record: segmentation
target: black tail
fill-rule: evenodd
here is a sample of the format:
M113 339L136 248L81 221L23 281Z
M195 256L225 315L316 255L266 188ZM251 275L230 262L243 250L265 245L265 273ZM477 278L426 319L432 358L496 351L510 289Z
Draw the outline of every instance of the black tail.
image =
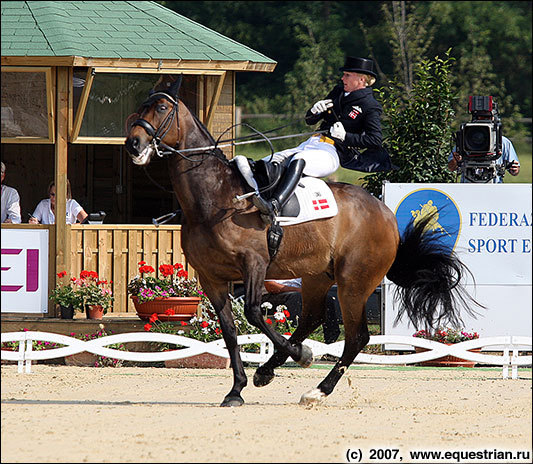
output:
M449 324L459 328L462 324L460 313L461 308L471 315L477 314L471 307L483 307L471 297L461 285L461 281L465 274L471 274L467 267L461 262L454 252L440 243L438 233L424 231L427 225L433 218L429 215L415 224L411 221L407 227L400 243L395 261L387 274L388 278L397 285L397 296L402 304L396 321L400 320L405 311L416 329L423 325L427 328L433 328Z

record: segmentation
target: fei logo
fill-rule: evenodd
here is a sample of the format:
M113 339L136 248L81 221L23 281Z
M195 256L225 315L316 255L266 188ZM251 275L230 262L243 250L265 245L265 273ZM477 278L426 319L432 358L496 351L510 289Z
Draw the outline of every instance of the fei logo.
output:
M400 233L402 235L410 221L416 223L429 215L434 215L426 227L427 231L432 232L439 235L439 240L443 246L451 251L455 248L461 229L461 215L457 206L453 199L443 192L435 189L420 189L412 192L405 196L399 203L395 212Z

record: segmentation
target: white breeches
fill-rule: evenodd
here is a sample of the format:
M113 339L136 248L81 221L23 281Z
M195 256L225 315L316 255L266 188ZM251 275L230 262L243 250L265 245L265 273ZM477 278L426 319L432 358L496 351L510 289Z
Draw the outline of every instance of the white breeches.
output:
M303 173L304 175L318 178L325 177L335 172L339 168L340 163L336 149L332 144L320 141L321 136L313 136L298 146L298 147L285 150L275 153L271 156L264 157L263 160L281 163L286 159L290 157L295 160L302 159L306 162Z

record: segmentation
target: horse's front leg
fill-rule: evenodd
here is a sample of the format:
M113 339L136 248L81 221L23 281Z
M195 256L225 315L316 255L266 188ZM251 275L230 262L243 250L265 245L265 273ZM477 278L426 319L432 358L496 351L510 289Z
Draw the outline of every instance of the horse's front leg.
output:
M306 277L303 281L302 291L303 299L303 305L301 317L299 318L297 328L289 339L290 344L301 343L322 324L325 318L326 304L326 296L327 292L332 285L332 281L326 276L318 276L314 277ZM288 356L284 353L276 351L268 361L257 369L253 379L255 386L260 387L268 384L275 378L274 369L284 364Z
M254 272L247 272L244 277L245 291L245 301L244 312L246 317L250 323L258 328L273 342L276 350L283 356L289 356L302 367L308 367L312 364L313 356L311 349L299 342L294 344L290 342L278 332L275 331L265 320L261 312L261 296L265 276L265 272L256 271Z
M247 385L247 379L237 343L237 335L232 310L231 302L228 296L228 284L214 285L200 278L200 282L211 302L218 316L224 340L230 357L234 380L233 387L225 397L221 405L223 407L241 406L244 402L241 393L242 389Z

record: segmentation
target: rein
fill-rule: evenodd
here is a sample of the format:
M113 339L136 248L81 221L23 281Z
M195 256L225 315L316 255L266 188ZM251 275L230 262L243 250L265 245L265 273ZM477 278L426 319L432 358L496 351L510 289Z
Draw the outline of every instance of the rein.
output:
M263 133L246 123L235 124L227 128L219 137L214 145L184 149L182 150L166 145L162 140L166 135L170 129L175 118L177 122L178 140L180 131L178 110L179 106L177 99L165 92L158 92L151 95L142 105L142 107L148 107L157 97L163 97L173 104L172 110L168 113L163 122L156 130L151 123L141 117L132 123L132 127L138 126L144 129L148 135L152 137L152 146L157 156L161 158L167 157L173 154L177 154L188 161L195 162L202 162L200 160L187 157L184 153L200 152L216 157L215 150L222 148L241 145L257 143L266 141L269 145L271 150L271 156L275 153L271 140L278 140L321 133L325 133L328 131L315 131L267 138L266 133L272 132L291 125L292 123L272 129ZM262 138L252 140L236 141L252 137L252 135L223 140L224 143L220 145L220 138L229 131L237 126L243 126L247 127Z

